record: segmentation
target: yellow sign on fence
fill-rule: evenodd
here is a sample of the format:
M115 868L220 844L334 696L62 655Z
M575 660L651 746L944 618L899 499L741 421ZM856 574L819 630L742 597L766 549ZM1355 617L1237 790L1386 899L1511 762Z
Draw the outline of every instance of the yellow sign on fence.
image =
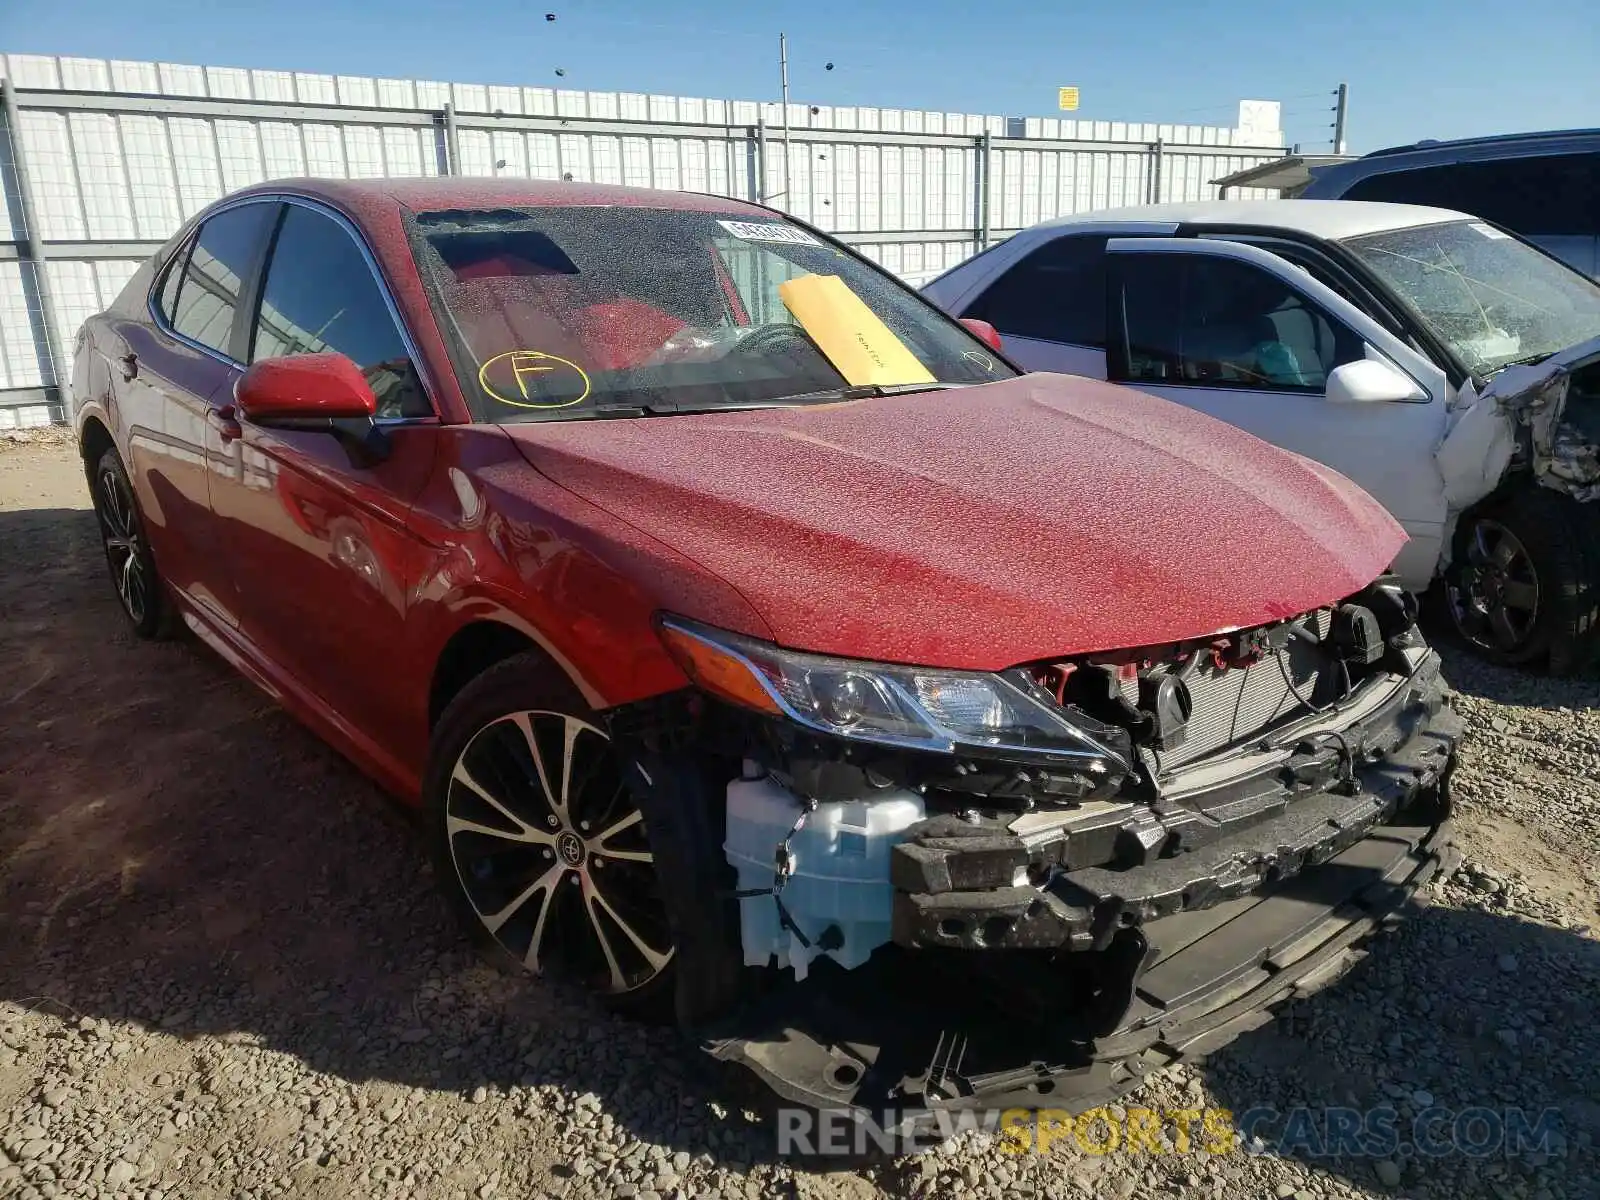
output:
M1058 92L1058 102L1060 111L1076 111L1079 106L1079 88L1075 86L1069 87L1059 87Z

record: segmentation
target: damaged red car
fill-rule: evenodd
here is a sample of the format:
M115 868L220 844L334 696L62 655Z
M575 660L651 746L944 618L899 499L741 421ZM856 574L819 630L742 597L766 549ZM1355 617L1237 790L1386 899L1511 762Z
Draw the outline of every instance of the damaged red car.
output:
M470 935L510 965L573 979L616 1007L671 1015L715 1056L745 1064L787 1099L828 1108L1082 1107L1263 1020L1268 1005L1333 979L1371 932L1448 859L1448 781L1460 728L1408 596L1387 573L1404 536L1374 500L1333 472L1175 404L1079 377L1018 374L984 326L958 324L845 246L782 214L732 199L563 184L446 180L269 183L229 197L193 219L80 335L74 378L76 425L113 583L129 623L144 637L188 629L418 812L437 875Z

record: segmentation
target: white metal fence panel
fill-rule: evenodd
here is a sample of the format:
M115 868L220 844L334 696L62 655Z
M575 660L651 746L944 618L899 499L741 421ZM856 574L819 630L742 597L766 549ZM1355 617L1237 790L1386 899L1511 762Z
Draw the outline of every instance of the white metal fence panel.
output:
M304 175L366 179L455 173L689 189L767 202L848 240L890 271L921 279L954 265L990 242L1038 221L1095 208L1215 195L1212 179L1283 154L1274 103L1246 101L1238 128L1097 122L908 110L745 101L0 53L17 118L0 127L0 427L57 416L77 327L110 302L146 255L194 214L227 192L265 180ZM36 229L26 229L22 187L26 186Z

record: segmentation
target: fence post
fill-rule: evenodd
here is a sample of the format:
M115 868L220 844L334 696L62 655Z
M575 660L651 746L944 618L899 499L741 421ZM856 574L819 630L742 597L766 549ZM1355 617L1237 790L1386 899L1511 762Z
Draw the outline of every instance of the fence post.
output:
M756 175L757 183L755 200L759 203L765 203L768 198L767 151L766 127L764 117L758 114L756 129Z
M4 116L6 141L10 146L18 207L25 229L24 262L30 264L37 304L37 313L42 329L37 330L45 347L49 378L43 381L46 399L55 420L70 420L72 414L67 411L67 389L62 380L62 357L57 337L56 312L46 266L46 252L40 232L28 170L14 85L9 79L0 79L0 110ZM25 288L30 271L24 270L22 274Z
M445 101L443 115L446 141L448 175L458 175L462 174L458 132L455 109L452 101Z
M1164 150L1164 140L1159 136L1151 146L1151 166L1149 203L1162 203L1162 181Z
M991 227L992 168L993 160L992 133L986 130L978 142L980 180L978 246L979 251L987 249L990 243Z

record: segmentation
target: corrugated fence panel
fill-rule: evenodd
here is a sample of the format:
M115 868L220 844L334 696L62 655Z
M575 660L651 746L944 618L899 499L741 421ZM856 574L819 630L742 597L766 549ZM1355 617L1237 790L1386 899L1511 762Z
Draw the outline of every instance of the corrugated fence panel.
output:
M261 144L264 169L268 178L279 178L301 176L307 173L306 155L300 127L293 123L263 121L258 127Z
M168 135L174 162L181 210L186 219L223 195L212 123L201 119L173 117L167 119Z
M214 131L223 189L229 193L266 179L257 125L247 121L219 120L214 123Z
M132 195L116 118L108 114L76 113L69 118L73 149L88 232L91 238L110 240L138 237L132 205Z
M183 215L177 192L173 161L164 120L156 116L124 115L118 118L137 237L146 240L160 240L170 235L182 221Z
M928 278L976 252L981 227L995 236L1064 214L1153 200L1156 145L1216 147L1217 153L1163 152L1159 168L1161 200L1211 197L1216 178L1280 155L1281 134L1259 129L1276 109L1268 102L1246 102L1248 129L1031 118L916 110L748 101L36 55L0 54L0 74L21 90L20 140L42 236L50 246L49 278L60 351L69 355L81 319L109 303L139 262L73 253L73 242L163 242L184 220L227 192L267 179L304 175L360 178L435 175L448 169L442 109L455 105L461 174L630 184L761 199L859 244L870 258L907 277ZM21 210L6 171L0 224L16 253L0 257L0 425L25 411L4 390L39 389L67 371L49 371L31 263L25 261ZM980 142L994 138L985 190ZM166 109L126 97L182 98ZM566 121L616 123L570 131ZM756 130L765 121L765 174ZM70 93L52 108L49 93Z
M24 112L20 114L22 148L25 155L33 190L34 207L42 237L48 240L67 240L82 239L88 236L76 178L66 116L58 113Z
M23 272L31 269L29 264L17 262L0 262L0 360L5 378L4 387L16 389L38 387L44 385L43 366L46 355L42 342L36 339L37 315L33 289L24 287Z
M63 354L70 355L78 329L87 318L104 309L92 261L51 260L47 265L49 274L56 318L56 340Z

